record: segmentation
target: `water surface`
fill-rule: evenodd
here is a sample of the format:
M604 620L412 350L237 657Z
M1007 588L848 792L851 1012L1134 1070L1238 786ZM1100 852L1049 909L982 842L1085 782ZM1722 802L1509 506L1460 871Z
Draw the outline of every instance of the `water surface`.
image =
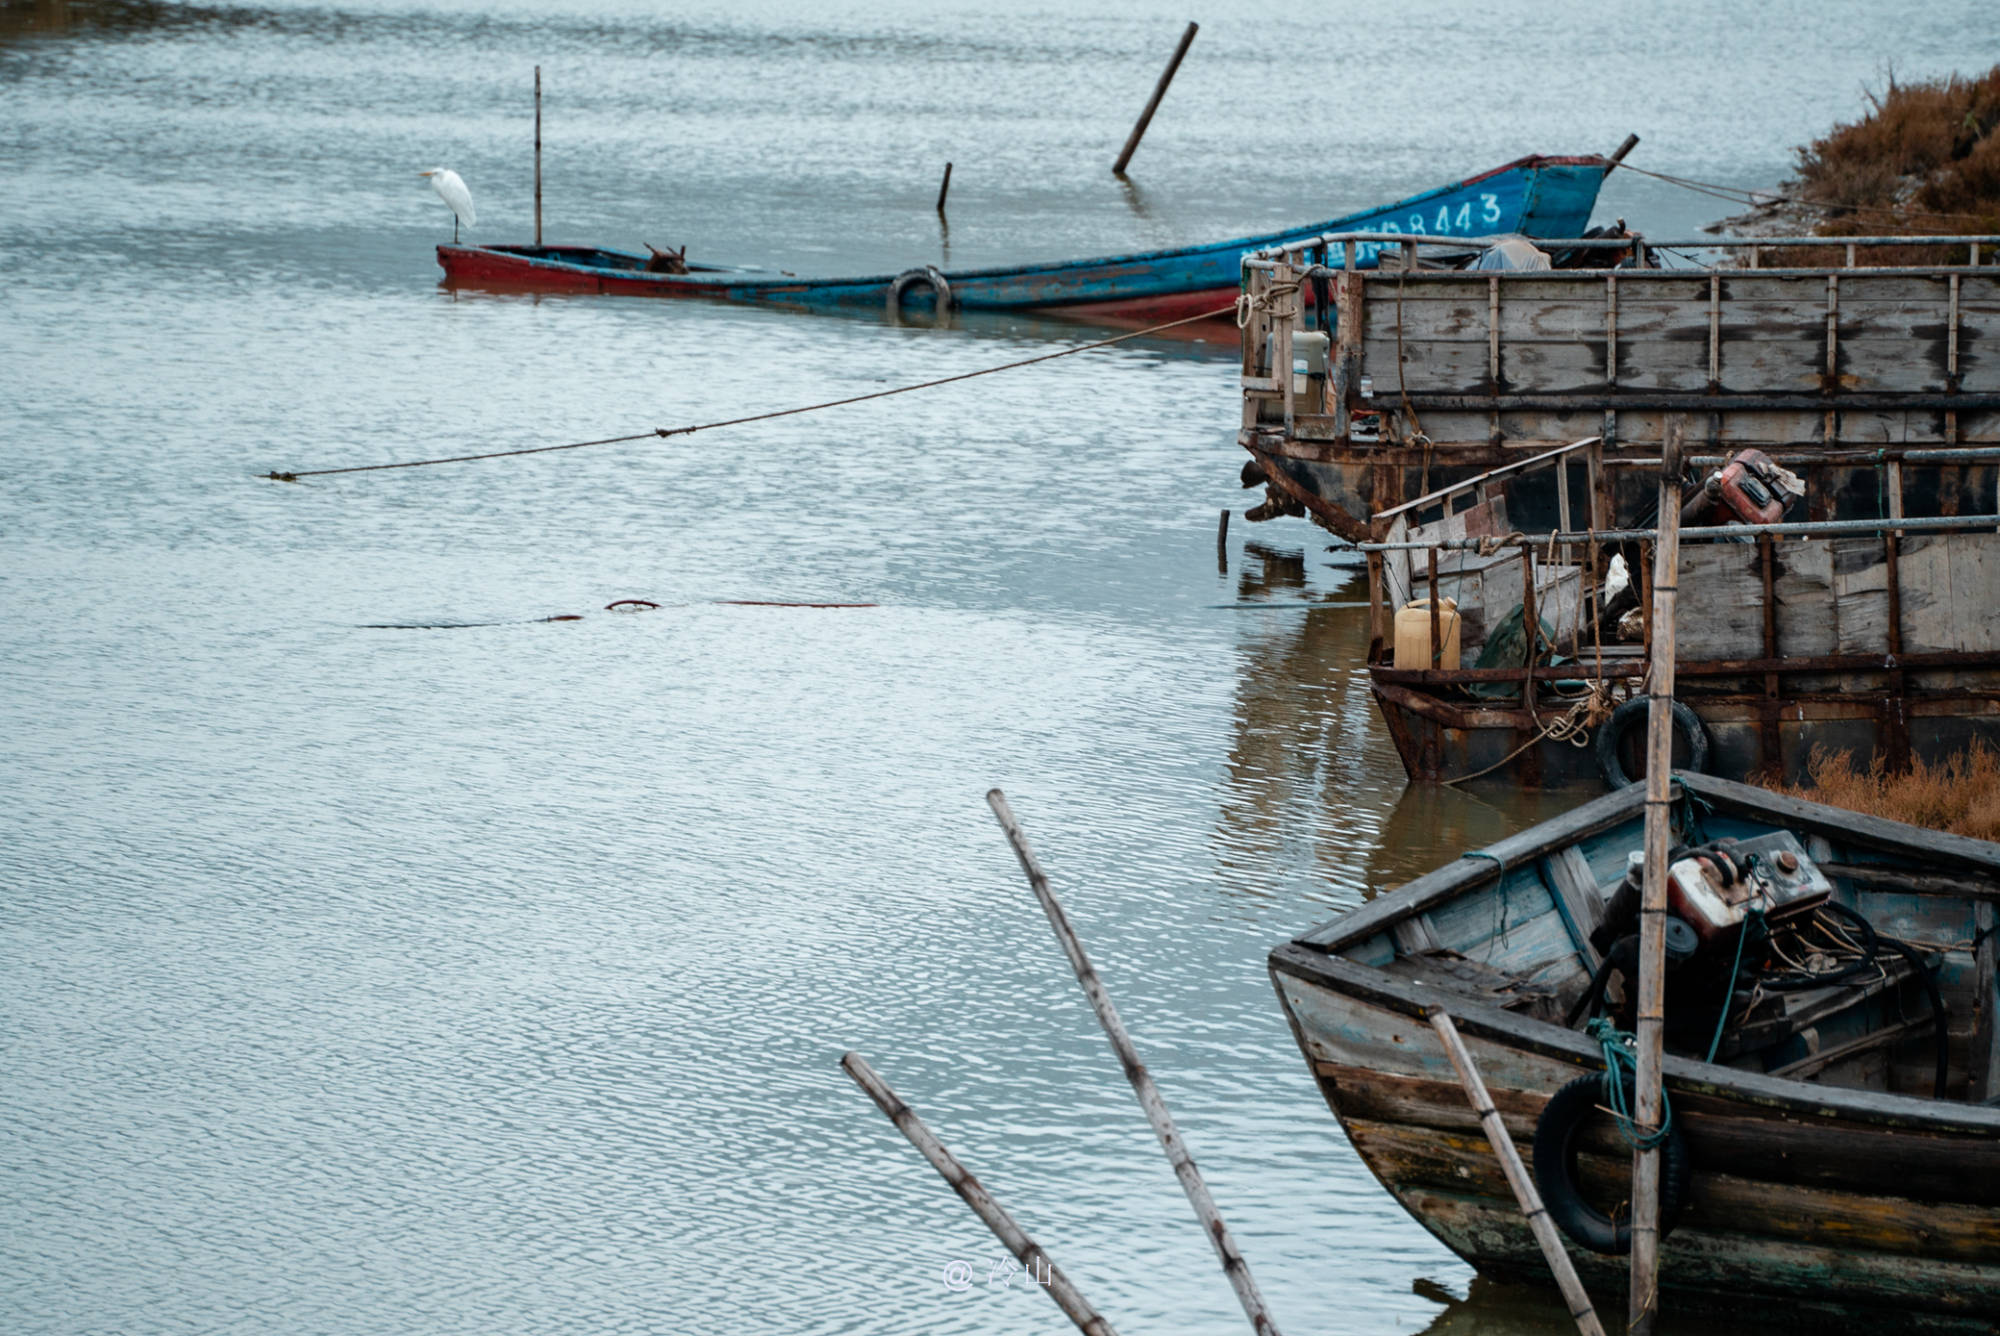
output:
M1037 354L1082 336L1019 320L941 333L718 307L447 293L430 255L450 223L415 172L449 164L475 191L479 240L524 240L530 226L531 69L545 70L550 238L686 246L694 259L876 272L948 257L931 204L944 160L954 161L948 260L969 265L1190 242L1338 214L1532 152L1601 152L1638 129L1641 166L1763 187L1893 59L1906 77L1951 68L1978 8L1683 4L1622 16L1578 4L1213 9L1124 186L1105 170L1187 14L1140 2L1077 13L990 4L58 4L0 9L0 798L0 1325L13 1332L1029 1333L1067 1329L1042 1295L986 1283L999 1249L836 1069L845 1048L868 1054L1127 1333L1236 1331L1240 1317L983 803L990 784L1011 793L1288 1331L1560 1331L1554 1304L1472 1281L1365 1173L1306 1077L1262 969L1272 943L1555 808L1512 795L1408 791L1366 689L1354 568L1303 522L1234 527L1226 574L1214 565L1217 511L1242 505L1229 348L1140 342L932 392L648 445L279 486L261 472L555 443L807 403ZM1723 207L1622 172L1603 201L1656 235L1690 229ZM872 603L847 610L740 606L722 600Z

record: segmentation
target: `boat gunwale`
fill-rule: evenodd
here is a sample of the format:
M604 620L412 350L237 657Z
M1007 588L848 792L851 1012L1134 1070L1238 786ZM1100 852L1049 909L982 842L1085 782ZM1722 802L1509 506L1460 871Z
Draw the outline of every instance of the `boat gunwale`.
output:
M1644 807L1644 785L1634 785L1600 796L1564 815L1490 845L1479 857L1464 856L1271 950L1266 963L1274 985L1283 994L1280 975L1288 975L1422 1021L1438 995L1339 954L1342 949L1638 813ZM1662 1071L1670 1089L1715 1096L1823 1121L1829 1119L1987 1139L2000 1135L2000 1107L1814 1084L1666 1054ZM1851 844L1908 853L1919 841L1930 860L2000 877L2000 846L1812 803L1711 776L1674 772L1682 791L1786 825L1830 832ZM1452 999L1448 1008L1463 1032L1516 1049L1572 1063L1582 1071L1602 1068L1602 1051L1596 1040L1576 1031L1467 999ZM1302 1053L1311 1055L1290 1005L1285 1009Z
M1481 172L1395 201L1361 209L1332 220L1219 241L1166 249L1071 260L1057 260L940 271L949 282L995 278L1043 276L1056 273L1243 252L1318 235L1349 219L1364 218L1422 204L1512 171L1535 173L1549 167L1602 165L1606 160L1600 156L1529 155ZM728 273L747 273L741 285L780 289L793 286L802 289L883 286L893 282L899 274L780 278L765 270L717 267ZM517 249L455 243L436 247L439 253L501 254L529 266L545 265L585 273L605 274L597 266L520 255ZM618 278L682 283L694 288L726 286L723 278L700 278L688 285L694 274L617 273ZM607 253L632 254L601 246L587 248ZM1232 289L1237 284L1230 282L1219 286Z

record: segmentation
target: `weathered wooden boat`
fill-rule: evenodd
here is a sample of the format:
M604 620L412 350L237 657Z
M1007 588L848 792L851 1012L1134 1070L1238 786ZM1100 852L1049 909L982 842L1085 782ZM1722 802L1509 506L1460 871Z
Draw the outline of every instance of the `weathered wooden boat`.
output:
M1718 456L1757 447L1783 462L1794 451L1854 452L1851 469L1824 469L1805 500L1808 520L1875 516L1877 452L2000 444L2000 236L1923 238L1955 251L1961 262L1909 264L1910 237L1653 240L1585 238L1539 242L1550 252L1606 251L1619 267L1563 269L1445 269L1427 265L1428 238L1352 230L1279 247L1245 260L1241 446L1252 456L1245 485L1265 484L1268 498L1249 518L1300 513L1352 542L1371 537L1370 518L1434 487L1594 432L1612 459L1657 453L1669 415L1695 422L1695 444ZM1931 474L1908 486L1910 513L1946 515L1988 507L1997 475L1989 461ZM1652 494L1644 479L1630 478L1599 525L1634 522ZM1554 494L1516 492L1516 526L1550 529ZM1741 266L1695 265L1694 256L1734 256ZM1329 289L1324 303L1307 303L1316 288ZM1683 267L1653 267L1663 253Z
M468 286L708 299L766 304L801 310L871 308L936 317L937 309L1055 311L1083 320L1170 321L1213 312L1237 296L1241 259L1250 253L1299 242L1338 227L1471 238L1494 234L1567 235L1585 230L1610 158L1532 156L1398 202L1335 221L1203 245L1086 260L946 271L924 266L896 274L849 278L805 277L771 270L686 263L682 273L649 272L650 257L603 247L506 245L484 246L440 245L436 252L448 283ZM1373 263L1373 254L1356 258L1359 265Z
M1924 477L1933 502L1943 488L1936 476L2000 464L2000 446L1899 451L1869 463L1842 455L1792 454L1801 490L1812 492L1825 469L1872 478L1875 519L1713 524L1685 530L1679 560L1677 762L1728 777L1804 778L1819 748L1903 771L1916 758L1934 765L1974 747L2000 748L2000 516L1990 503L1964 513L1915 517L1904 489ZM1411 778L1540 786L1619 784L1638 772L1651 633L1627 639L1601 585L1610 556L1622 552L1636 581L1626 598L1642 611L1651 607L1650 531L1609 527L1614 465L1657 486L1659 459L1615 459L1592 437L1469 478L1375 515L1382 540L1368 543L1371 690ZM1521 482L1556 496L1550 531L1522 534L1512 516ZM1510 616L1542 627L1542 652L1494 655L1487 649ZM1418 645L1396 645L1395 618L1418 604ZM1722 456L1693 460L1723 477Z
M1660 1284L1664 1311L1718 1310L1755 1329L2000 1332L2000 1053L1996 1053L1996 904L2000 904L2000 848L1686 773L1676 785L1676 838L1712 859L1729 849L1743 884L1793 915L1711 935L1667 979L1665 1085L1685 1193L1662 1244ZM1630 1149L1610 1120L1559 1091L1605 1066L1609 1034L1578 1028L1602 971L1630 853L1643 844L1643 786L1632 786L1463 857L1273 950L1268 967L1303 1057L1358 1155L1413 1217L1484 1276L1549 1285L1549 1272L1424 1011L1433 1004L1450 1010L1518 1146L1537 1155L1537 1178L1566 1238L1580 1274L1622 1312L1627 1268L1616 1248L1617 1202L1629 1181ZM1784 963L1804 939L1821 955Z

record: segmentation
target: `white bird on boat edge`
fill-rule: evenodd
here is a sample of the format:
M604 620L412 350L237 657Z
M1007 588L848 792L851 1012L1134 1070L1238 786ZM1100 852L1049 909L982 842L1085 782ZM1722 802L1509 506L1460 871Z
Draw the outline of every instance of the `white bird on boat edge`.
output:
M419 175L430 179L433 189L454 213L454 245L458 240L459 224L475 225L476 217L470 192L461 178L454 171L440 166L422 171Z

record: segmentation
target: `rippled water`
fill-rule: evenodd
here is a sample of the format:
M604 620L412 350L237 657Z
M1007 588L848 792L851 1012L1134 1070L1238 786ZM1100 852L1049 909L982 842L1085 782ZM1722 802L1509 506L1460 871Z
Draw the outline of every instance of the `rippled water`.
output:
M479 199L481 240L527 233L531 66L545 67L550 238L689 246L691 257L841 271L900 267L946 254L929 201L952 159L950 261L965 264L1186 242L1335 214L1532 151L1602 151L1637 128L1643 166L1762 186L1892 58L1905 76L1950 67L1978 8L1691 4L1626 16L1579 4L1213 11L1124 188L1104 171L1185 14L1134 2L1086 16L992 4L577 6L498 4L0 7L0 799L0 1326L11 1332L1060 1332L1043 1296L984 1283L998 1248L835 1068L844 1048L867 1053L1127 1333L1234 1331L1235 1307L980 797L994 783L1012 794L1288 1331L1561 1330L1554 1304L1481 1285L1378 1190L1310 1086L1262 971L1268 946L1342 906L1545 813L1526 800L1408 792L1361 677L1362 612L1351 570L1299 521L1233 532L1228 573L1215 570L1216 512L1240 504L1228 348L1138 343L919 395L650 445L278 486L258 473L593 437L815 401L1042 352L1076 335L1019 320L942 333L702 306L450 295L429 254L450 225L414 172L451 164ZM1688 229L1721 207L1621 173L1604 203L1657 233ZM721 600L872 603L842 610L739 606ZM979 1272L962 1294L940 1276L958 1258ZM665 605L631 617L600 610L628 596Z

